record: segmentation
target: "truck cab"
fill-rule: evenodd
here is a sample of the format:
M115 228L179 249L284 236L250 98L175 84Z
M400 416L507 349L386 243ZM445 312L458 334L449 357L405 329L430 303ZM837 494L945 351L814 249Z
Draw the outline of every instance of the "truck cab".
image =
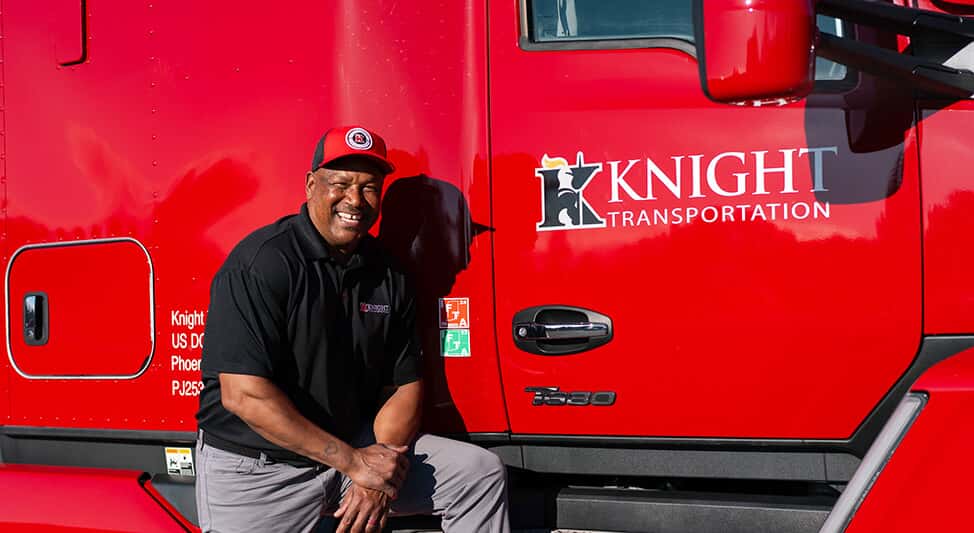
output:
M174 530L195 528L192 454L209 281L232 247L252 230L298 209L312 144L327 127L358 122L383 134L397 169L386 181L378 239L414 275L427 381L424 429L490 447L510 466L515 526L630 531L890 531L956 529L965 515L959 480L974 472L964 414L974 400L974 282L967 273L974 237L968 135L974 106L964 88L971 66L967 1L788 2L581 0L465 0L461 2L302 1L250 10L232 2L57 2L50 6L7 0L2 10L2 247L7 357L0 360L0 494L18 510L0 513L4 525L106 528L119 517L50 509L51 492L18 490L29 480L42 488L59 482L61 498L94 498L87 486L117 486L163 510ZM133 530L149 528L135 512L125 515Z

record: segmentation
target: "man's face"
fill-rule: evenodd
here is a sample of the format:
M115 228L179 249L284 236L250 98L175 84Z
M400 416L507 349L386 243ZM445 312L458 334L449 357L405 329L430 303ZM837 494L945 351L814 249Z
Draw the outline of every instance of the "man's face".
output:
M332 163L314 172L309 172L306 179L306 193L309 215L316 228L328 244L345 255L353 252L358 243L375 222L379 212L384 174L373 164L360 158L347 158Z

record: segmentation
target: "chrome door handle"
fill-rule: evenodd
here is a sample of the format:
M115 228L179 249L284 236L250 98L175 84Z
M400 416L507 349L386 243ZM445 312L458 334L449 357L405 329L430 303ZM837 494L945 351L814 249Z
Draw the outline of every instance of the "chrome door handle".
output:
M608 336L610 327L606 324L589 322L585 323L557 324L544 324L531 322L515 324L515 330L517 337L523 340L552 340L556 339L567 340L586 340Z
M518 349L532 354L546 356L560 356L581 353L603 346L612 340L614 332L611 318L607 315L579 307L560 305L545 305L531 307L517 311L511 321L513 342Z

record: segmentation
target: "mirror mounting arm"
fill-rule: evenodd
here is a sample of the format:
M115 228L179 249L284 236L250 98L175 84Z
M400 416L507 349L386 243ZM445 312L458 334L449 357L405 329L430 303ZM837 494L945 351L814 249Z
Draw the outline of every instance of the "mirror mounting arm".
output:
M956 69L934 62L869 45L851 39L836 37L822 32L818 37L817 54L835 62L856 67L870 73L904 80L919 88L935 93L957 98L967 98L974 94L974 73L966 70Z
M910 35L923 31L944 32L969 39L974 40L974 19L966 19L960 16L937 13L921 9L898 6L881 2L858 0L817 0L816 11L820 14L842 19L851 22L894 32L903 35Z
M817 55L871 73L904 80L918 88L949 97L966 99L974 95L974 74L969 70L954 68L921 56L910 55L866 44L852 39L819 33L816 50ZM860 0L820 0L816 5L817 13L905 35L949 34L970 46L974 37L974 20L912 8L902 7L884 3Z

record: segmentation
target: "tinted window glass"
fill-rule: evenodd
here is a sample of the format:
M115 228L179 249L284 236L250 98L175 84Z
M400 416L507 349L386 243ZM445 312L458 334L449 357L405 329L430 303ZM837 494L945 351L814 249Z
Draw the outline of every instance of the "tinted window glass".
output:
M842 80L846 78L847 74L847 70L845 66L821 57L816 57L815 80ZM820 31L841 37L845 35L843 22L835 18L819 15L817 18L817 25Z
M625 39L630 38L654 38L667 37L693 41L693 28L691 14L691 3L687 0L654 1L646 0L531 0L532 40L536 42Z

